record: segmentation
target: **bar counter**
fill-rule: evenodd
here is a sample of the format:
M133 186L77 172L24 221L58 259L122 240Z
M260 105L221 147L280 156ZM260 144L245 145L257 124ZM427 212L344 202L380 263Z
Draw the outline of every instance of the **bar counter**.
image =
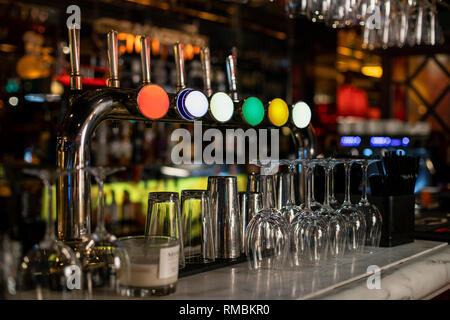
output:
M421 240L417 240L412 243L390 248L378 248L372 253L368 253L355 257L345 257L339 264L331 263L318 267L305 267L299 270L287 270L277 271L273 270L249 271L247 262L189 276L179 279L176 293L162 297L144 298L148 299L199 300L289 300L312 299L335 299L366 300L430 299L450 289L450 247L446 243ZM127 298L115 295L94 295L92 299L139 299L137 298ZM374 287L376 283L373 268L368 270L368 266L379 266L380 284L378 289ZM33 299L33 296L23 293L15 299ZM55 295L54 299L62 299Z
M364 254L356 258L348 257L338 264L329 264L318 267L307 267L300 270L291 271L285 270L277 272L264 270L256 272L249 271L246 262L241 264L183 278L179 280L176 293L163 299L261 299L280 300L301 299L423 299L431 298L450 288L450 247L445 243L417 240L413 243L390 248L378 248L373 254ZM373 276L373 272L366 270L371 265L379 266L381 283L380 289L368 289L368 277Z

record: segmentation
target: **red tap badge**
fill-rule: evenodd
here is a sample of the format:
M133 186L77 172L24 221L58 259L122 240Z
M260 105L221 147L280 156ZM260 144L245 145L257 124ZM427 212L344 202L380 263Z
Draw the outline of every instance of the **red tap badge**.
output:
M150 84L143 87L139 92L137 97L137 101L140 112L145 116L150 119L159 119L163 117L167 112L169 108L169 98L165 90L161 87L154 84Z

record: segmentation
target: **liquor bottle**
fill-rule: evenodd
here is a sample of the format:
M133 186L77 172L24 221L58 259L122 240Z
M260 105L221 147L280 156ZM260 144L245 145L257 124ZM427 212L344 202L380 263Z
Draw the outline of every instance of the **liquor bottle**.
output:
M129 234L131 230L130 226L131 224L133 213L133 205L130 200L130 196L128 191L126 190L125 190L123 195L122 210L122 230L123 234Z
M118 220L118 208L117 203L115 197L115 193L113 190L111 191L112 201L110 205L109 204L110 210L110 216L111 220L110 220L112 224L116 223Z

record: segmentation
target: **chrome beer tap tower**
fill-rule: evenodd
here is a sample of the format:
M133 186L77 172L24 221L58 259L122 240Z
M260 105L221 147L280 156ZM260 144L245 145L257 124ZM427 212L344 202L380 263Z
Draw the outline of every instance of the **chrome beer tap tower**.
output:
M73 169L87 167L90 163L91 139L96 129L103 120L134 120L148 122L156 121L188 124L194 121L182 116L183 111L179 110L179 102L184 103L187 99L188 91L182 98L180 94L182 89L180 85L177 93L166 93L161 87L150 83L150 41L144 35L141 40L142 47L141 52L143 83L139 88L133 89L120 88L118 64L118 36L116 31L109 31L108 36L108 55L110 75L106 88L88 91L82 91L82 79L80 73L80 29L69 29L70 60L71 64L70 85L72 92L68 99L69 107L64 117L57 139L57 164L60 169ZM60 178L57 185L57 235L60 240L67 242L76 242L90 234L91 225L90 216L90 180L85 170L79 170ZM316 150L316 141L314 131L310 123L306 128L297 128L291 120L289 124L298 149L298 153L307 157L313 156ZM209 117L199 119L207 126L244 127L251 127L243 121L239 121L235 117L225 123L220 123ZM177 43L174 48L176 54L177 76L177 83L184 86L184 67L180 52L182 46ZM264 122L256 127L264 128L275 127ZM236 88L229 88L235 94ZM212 94L208 91L207 96Z

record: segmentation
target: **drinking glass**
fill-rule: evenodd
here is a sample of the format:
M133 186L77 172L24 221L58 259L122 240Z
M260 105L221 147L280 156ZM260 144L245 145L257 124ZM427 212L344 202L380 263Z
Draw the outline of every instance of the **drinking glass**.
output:
M307 14L308 0L287 0L285 6L285 10L289 17L290 18L295 18L301 15L305 15Z
M148 207L148 211L145 229L145 236L160 236L174 238L179 240L179 268L185 268L185 261L183 243L183 230L181 226L179 194L175 192L149 192Z
M262 194L258 192L239 192L240 221L241 235L241 243L242 253L245 253L245 232L249 223L254 216L262 209Z
M426 14L425 18L427 22L428 31L425 35L425 39L424 40L425 44L430 45L444 44L444 39L443 35L442 30L438 21L438 11L436 7L436 2L434 1L428 4L430 5L427 7Z
M205 190L182 190L181 195L181 215L183 230L183 235L184 239L183 244L186 263L207 263L215 261L215 251L212 232L211 207L209 192Z
M98 186L98 196L97 223L95 231L90 235L84 239L77 250L84 274L84 288L86 296L91 298L93 294L101 294L119 292L120 288L120 283L123 281L127 282L130 275L130 266L129 257L124 247L119 243L114 235L108 232L105 226L104 203L104 182L107 176L111 175L119 171L126 170L122 167L113 168L103 167L84 167L79 169L84 170L94 177Z
M263 208L268 209L277 208L276 193L276 187L274 175L268 174L269 175L263 174L256 174L256 181L257 187L255 192L261 192L263 196Z
M403 47L406 43L408 31L408 18L407 5L401 1L391 1L390 4L391 4L389 20L389 46L394 46Z
M308 18L312 20L312 22L323 21L325 20L328 14L329 8L331 4L331 0L308 0Z
M365 242L366 222L363 214L357 207L357 206L351 203L350 184L350 172L352 164L357 160L354 159L343 159L344 166L345 170L345 197L344 201L341 206L337 211L337 214L342 216L346 221L345 227L347 235L347 246L346 251L354 254L357 253L361 253L363 250Z
M382 29L382 19L381 0L371 0L368 5L365 17L363 17L364 21L362 41L362 47L367 48L371 50L381 46Z
M417 10L417 16L415 26L416 27L415 32L415 44L418 45L425 44L429 30L429 22L430 22L428 18L429 5L428 1L422 0L417 0L416 4Z
M392 28L391 24L394 22L391 20L394 10L393 6L394 0L384 0L384 1L381 7L380 15L382 25L381 28L381 36L380 34L381 42L381 46L385 49L393 45L392 32Z
M407 41L409 46L413 46L420 43L421 38L422 34L422 24L423 12L417 0L408 0L406 9L408 13L408 26Z
M331 1L329 11L328 9L329 14L326 20L328 24L334 28L337 28L351 25L354 20L353 6L354 0L335 0Z
M355 4L353 8L354 12L354 14L355 22L363 26L365 22L368 7L371 5L369 4L375 0L357 0L359 1L355 1Z
M307 265L318 265L326 259L328 250L327 231L327 226L326 221L311 208L312 178L312 169L317 163L317 159L302 159L298 161L306 171L306 202L304 207L294 218L291 224L291 234L292 242L291 246L292 254L292 261L294 266Z
M58 178L68 174L70 170L52 169L24 169L25 173L39 177L43 181L47 194L47 221L46 230L44 238L27 253L19 267L19 284L20 290L27 294L31 292L30 298L39 300L53 298L61 298L66 299L75 298L79 298L78 294L81 287L82 266L73 250L62 242L56 239L54 222L53 221L53 194L52 190Z
M329 253L332 258L342 258L344 254L346 245L346 240L345 221L343 217L335 212L337 211L330 206L330 174L335 165L342 162L332 159L324 159L319 162L319 165L323 166L325 170L325 190L324 203L322 207L318 212L318 214L326 219L327 223L328 242L329 248Z
M362 212L365 218L366 224L366 238L365 245L368 252L372 252L373 248L379 247L380 243L381 236L382 218L381 214L377 207L369 202L367 196L368 174L368 166L380 160L372 159L373 160L365 159L361 159L356 162L360 164L362 171L363 175L362 182L362 196L358 204L357 203L357 208Z

